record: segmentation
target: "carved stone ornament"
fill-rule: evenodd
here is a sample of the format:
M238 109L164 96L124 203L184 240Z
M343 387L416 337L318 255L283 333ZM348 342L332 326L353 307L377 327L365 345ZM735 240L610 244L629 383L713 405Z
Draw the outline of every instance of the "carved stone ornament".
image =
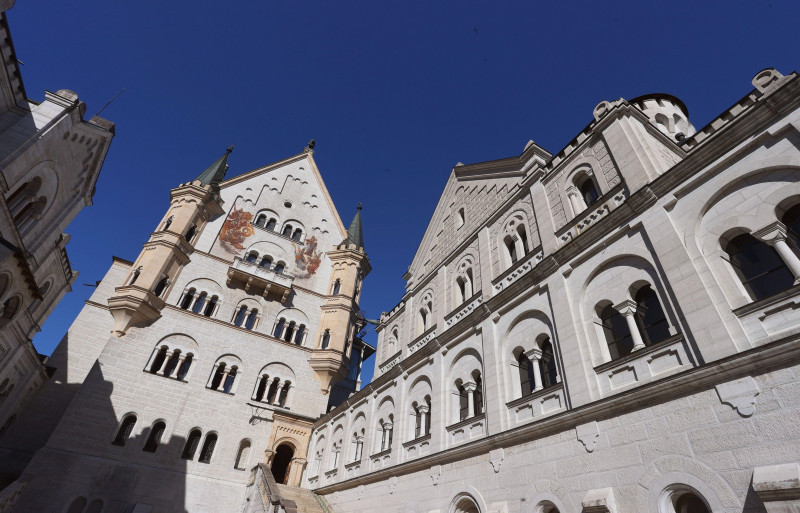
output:
M392 494L394 493L396 486L398 482L398 477L394 476L389 479L389 493Z
M727 404L736 409L738 413L744 417L750 417L755 411L754 405L759 392L757 384L750 376L740 379L716 385L715 387L721 402Z
M442 470L441 465L437 465L430 468L430 475L432 482L433 486L437 485L442 474Z
M577 438L584 446L588 453L593 452L596 444L596 440L599 435L599 432L596 421L591 422L583 425L576 426L576 429Z
M504 459L504 452L502 448L494 449L494 450L490 451L489 455L491 464L495 473L499 473L501 465Z

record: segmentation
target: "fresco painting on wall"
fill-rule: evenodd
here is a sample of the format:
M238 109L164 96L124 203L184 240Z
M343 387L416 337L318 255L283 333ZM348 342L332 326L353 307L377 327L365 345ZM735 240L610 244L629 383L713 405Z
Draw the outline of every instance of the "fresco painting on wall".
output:
M256 232L251 224L254 215L242 209L238 209L234 206L224 223L219 236L219 240L223 248L227 252L233 255L239 255L240 251L245 249L242 243L249 237Z
M295 250L295 263L297 271L296 276L301 279L310 277L315 274L321 263L322 256L322 252L316 250L318 243L315 235L307 238L304 245L294 244Z

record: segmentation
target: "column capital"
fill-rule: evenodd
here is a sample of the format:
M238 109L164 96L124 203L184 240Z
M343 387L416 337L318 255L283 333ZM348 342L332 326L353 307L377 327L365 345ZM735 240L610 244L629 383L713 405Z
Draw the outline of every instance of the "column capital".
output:
M543 353L542 353L541 349L535 347L535 348L532 349L528 351L524 352L524 355L528 357L531 360L537 361L541 359Z
M759 240L768 244L773 245L777 242L786 240L787 234L787 228L781 221L776 221L752 233L753 236Z
M477 384L474 382L466 382L462 384L464 388L467 392L475 392L477 389Z
M383 429L386 430L392 430L393 428L393 423L387 422L383 424Z
M635 315L637 308L637 303L630 299L627 299L612 307L625 317L629 317Z
M429 408L430 409L428 406L418 406L417 408L419 412L424 414L429 412Z
M580 196L579 192L576 186L574 185L569 185L565 190L568 195L571 195Z

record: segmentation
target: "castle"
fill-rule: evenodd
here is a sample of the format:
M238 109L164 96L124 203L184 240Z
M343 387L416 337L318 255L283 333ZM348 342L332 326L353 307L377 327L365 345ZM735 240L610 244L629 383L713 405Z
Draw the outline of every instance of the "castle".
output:
M672 513L795 511L800 503L800 144L800 78L768 68L755 75L751 92L697 131L683 102L660 93L598 103L591 122L556 155L530 141L519 156L454 167L405 279L406 295L377 321L378 345L373 349L358 336L367 322L358 308L364 281L371 269L358 210L346 228L326 190L310 144L302 153L243 174L227 177L230 148L196 178L173 188L163 214L135 260L116 259L49 361L55 372L0 441L0 472L17 477L0 495L8 511L61 513L260 512L283 511L493 513L639 512ZM361 362L376 350L375 379L360 391Z

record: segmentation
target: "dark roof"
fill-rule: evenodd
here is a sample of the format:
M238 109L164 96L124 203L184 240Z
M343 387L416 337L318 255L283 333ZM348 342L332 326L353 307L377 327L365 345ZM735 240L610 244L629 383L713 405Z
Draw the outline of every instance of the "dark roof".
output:
M341 245L347 245L354 244L358 248L364 248L361 215L362 206L359 202L356 213L347 231L347 237L342 241Z
M227 161L228 155L233 151L233 146L229 146L224 154L207 168L204 172L199 175L196 180L200 181L202 186L205 186L210 184L217 185L222 181L228 168Z

